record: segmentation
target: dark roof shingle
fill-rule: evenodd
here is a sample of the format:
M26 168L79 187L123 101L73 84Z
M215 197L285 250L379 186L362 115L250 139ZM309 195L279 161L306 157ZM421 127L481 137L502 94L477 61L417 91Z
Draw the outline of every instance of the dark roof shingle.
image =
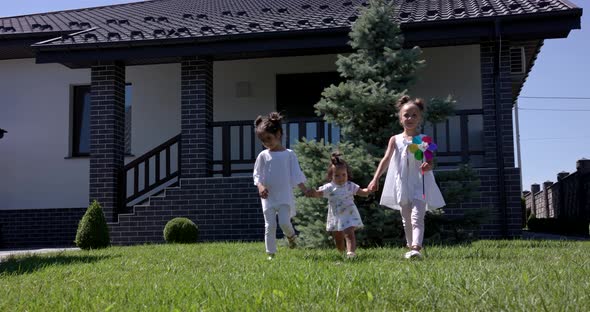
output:
M89 43L96 43L138 41L148 41L157 39L214 37L228 35L302 31L311 29L318 30L340 29L350 27L358 14L358 8L367 5L367 1L358 0L153 0L149 1L117 5L4 18L0 18L0 38L21 35L41 33L63 33L61 37L39 43L36 46L82 45ZM409 0L393 0L399 11L394 18L401 24L473 19L514 15L523 15L566 11L578 8L566 0L439 0L435 1Z

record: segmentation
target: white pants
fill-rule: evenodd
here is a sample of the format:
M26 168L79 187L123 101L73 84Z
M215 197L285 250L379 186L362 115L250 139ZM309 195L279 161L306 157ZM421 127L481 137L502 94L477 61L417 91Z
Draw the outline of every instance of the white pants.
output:
M291 223L290 216L290 207L287 205L280 205L276 207L271 207L263 211L264 215L265 225L265 242L266 252L269 254L273 254L277 252L276 240L277 218L278 214L279 225L283 232L286 237L292 237L295 233L294 229Z
M402 221L408 246L418 246L422 247L422 243L423 239L425 226L424 225L424 221L426 210L426 203L418 200L414 200L411 202L407 202L400 205L402 209L401 210Z

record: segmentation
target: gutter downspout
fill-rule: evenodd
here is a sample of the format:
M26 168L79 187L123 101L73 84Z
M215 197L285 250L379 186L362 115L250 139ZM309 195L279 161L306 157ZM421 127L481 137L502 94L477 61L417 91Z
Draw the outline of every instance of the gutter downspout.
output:
M502 217L501 226L502 236L507 239L508 236L507 215L507 205L505 185L505 167L503 151L503 140L501 123L502 119L501 112L501 74L500 67L502 47L501 27L501 23L499 19L494 20L494 53L494 69L493 73L494 81L495 113L496 131L496 154L498 173L498 189L500 209L500 214Z

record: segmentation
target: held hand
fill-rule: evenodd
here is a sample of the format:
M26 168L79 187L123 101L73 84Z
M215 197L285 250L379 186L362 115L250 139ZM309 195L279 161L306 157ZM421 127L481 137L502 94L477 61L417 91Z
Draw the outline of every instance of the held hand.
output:
M433 168L432 164L428 163L429 162L425 162L423 163L422 163L421 167L420 167L423 172L425 172L433 169Z
M368 186L368 190L371 192L375 192L379 190L379 181L377 180L372 180L369 184Z
M260 184L258 185L259 195L262 199L266 199L268 196L268 190L264 185Z

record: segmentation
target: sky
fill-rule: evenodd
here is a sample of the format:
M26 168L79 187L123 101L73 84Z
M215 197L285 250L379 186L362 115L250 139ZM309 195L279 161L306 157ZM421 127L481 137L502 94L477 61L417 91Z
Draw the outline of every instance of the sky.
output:
M520 147L522 164L523 188L529 191L531 183L555 182L557 173L564 171L574 173L576 161L582 158L590 159L590 61L587 56L590 49L590 0L570 0L584 9L581 30L572 30L566 39L547 39L529 75L518 100L519 112ZM20 15L123 3L140 2L131 0L20 0L16 1L5 1L0 8L0 17ZM583 99L550 99L529 97L556 97L585 98Z

